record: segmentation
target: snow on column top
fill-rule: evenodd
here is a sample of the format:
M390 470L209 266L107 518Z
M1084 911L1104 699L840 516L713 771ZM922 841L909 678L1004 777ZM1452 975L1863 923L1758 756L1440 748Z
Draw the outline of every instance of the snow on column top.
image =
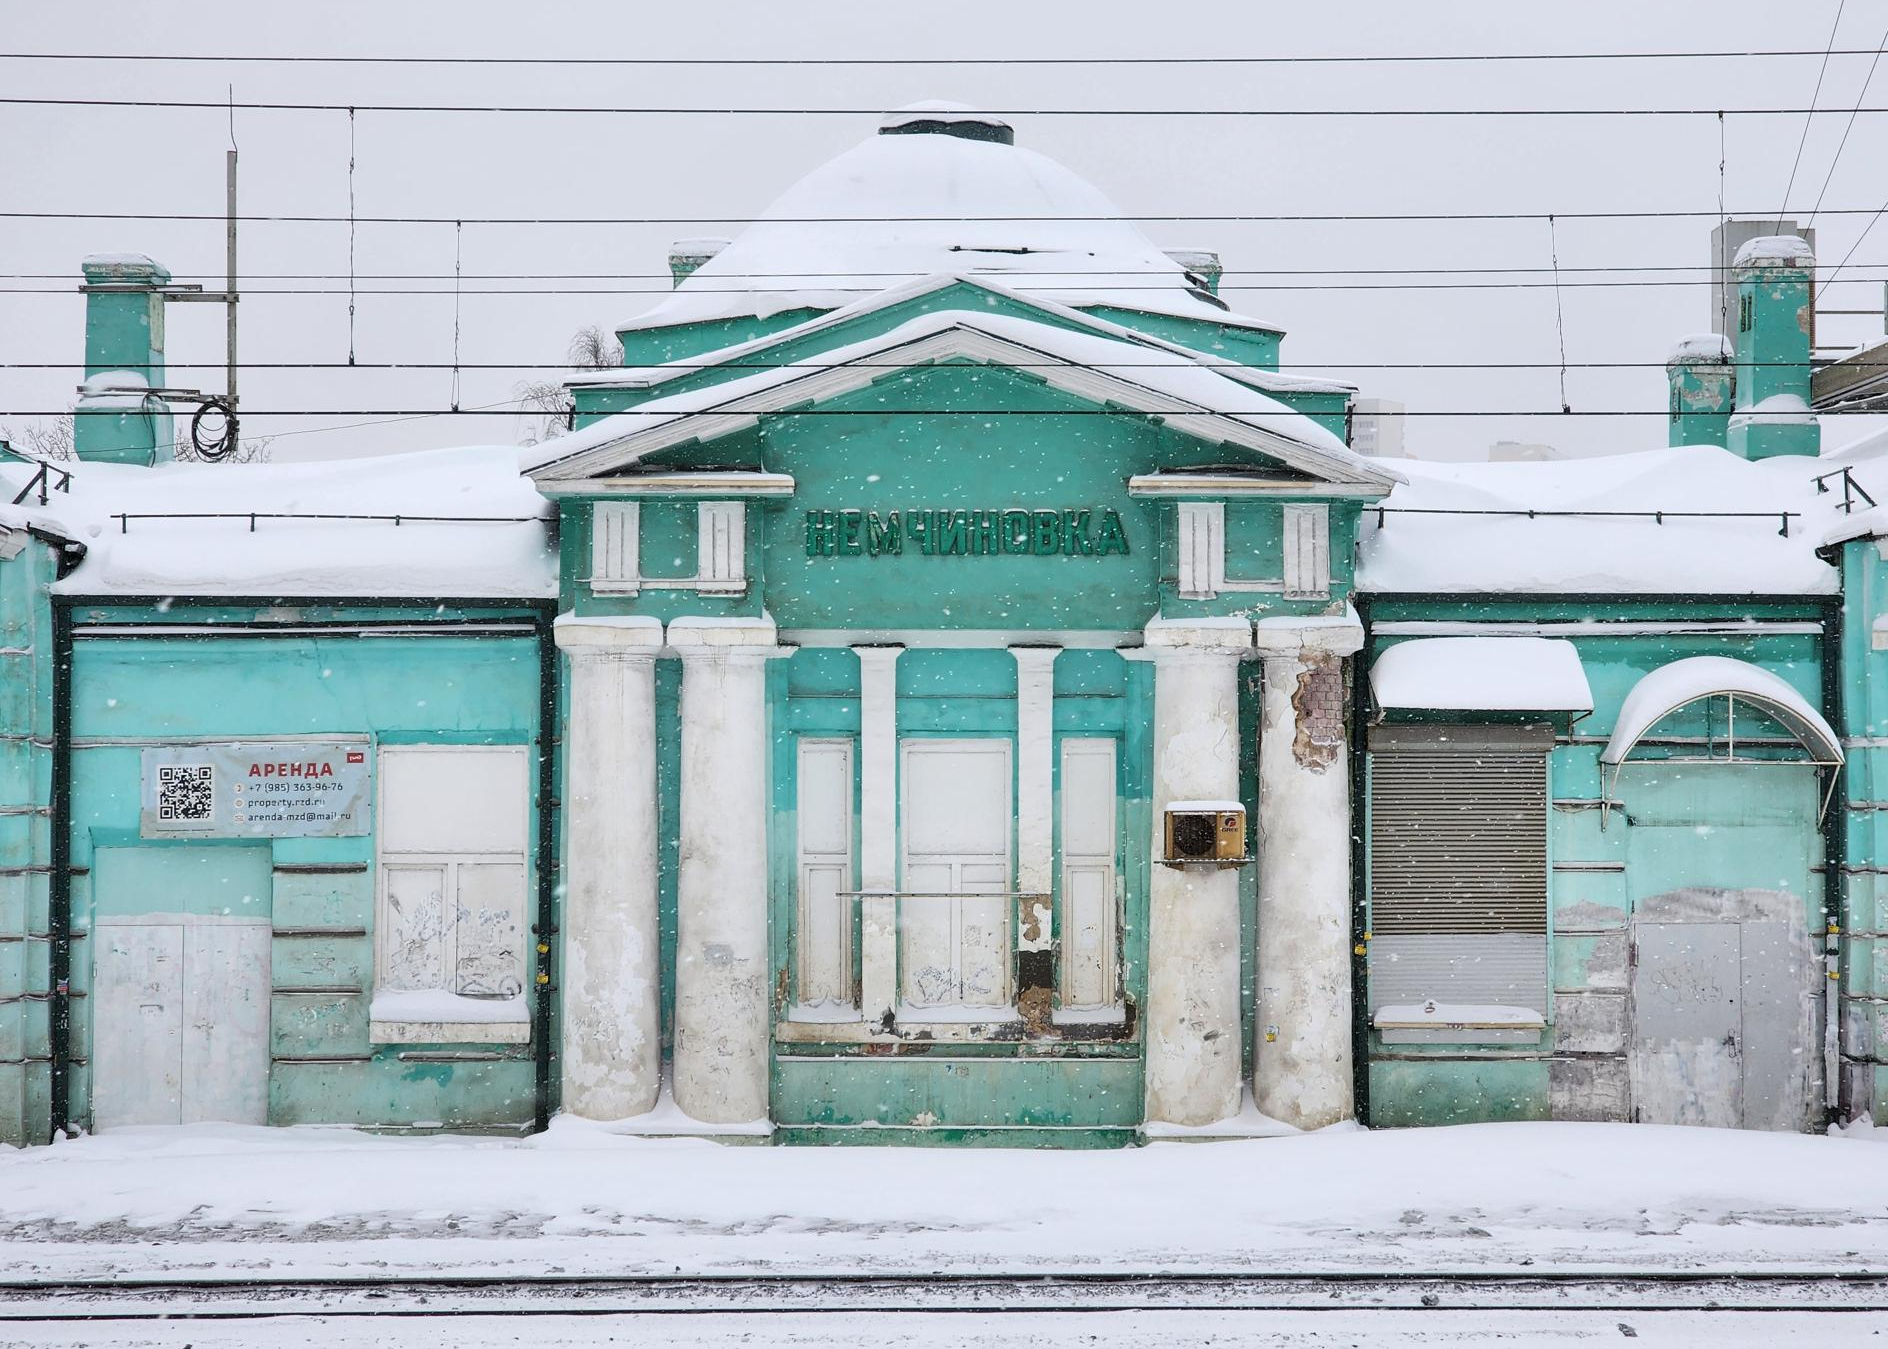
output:
M1748 240L1737 251L1733 265L1735 271L1769 267L1814 267L1814 255L1810 245L1801 236L1793 235L1762 236Z
M1705 364L1729 364L1735 356L1730 341L1721 334L1709 332L1691 334L1681 337L1671 349L1666 360L1668 369L1686 365Z

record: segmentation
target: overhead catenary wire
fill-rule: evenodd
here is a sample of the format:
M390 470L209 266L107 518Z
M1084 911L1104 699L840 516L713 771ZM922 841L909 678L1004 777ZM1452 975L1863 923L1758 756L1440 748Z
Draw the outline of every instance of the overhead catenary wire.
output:
M1123 417L1139 419L1197 415L1193 412L1149 413L1108 407L1043 409L978 407L943 409L928 406L852 408L797 407L786 409L771 406L751 408L736 405L697 409L630 408L595 412L601 418L657 417L677 421L738 415L790 418L804 417L837 418L899 416L969 418L1058 418ZM523 407L520 397L498 403L466 408L371 408L250 410L245 420L266 417L383 417L401 419L425 417L537 415L538 409ZM1483 418L1500 417L1664 417L1667 409L1661 404L1645 408L1568 410L1558 407L1539 408L1407 409L1394 414L1400 417ZM1289 415L1314 416L1280 404L1246 409L1200 409L1216 415L1240 418L1263 418ZM0 410L0 417L120 416L114 408L91 413L69 408L56 411ZM1881 415L1868 409L1835 407L1817 414Z
M1847 0L1838 0L1835 18L1818 75L1787 183L1777 213L1776 229L1780 234L1782 227L1782 218L1788 207L1788 200L1812 124L1824 79Z
M1867 55L1869 51L1812 49L1711 49L1664 51L1489 52L1259 55L1209 54L1113 56L1014 56L839 57L835 56L709 57L666 56L374 55L200 53L0 52L0 60L141 63L220 63L233 64L606 67L778 67L1107 66L1401 64L1769 59Z
M1266 373L1330 370L1558 370L1561 361L1350 361L1333 359L1314 362L1283 362ZM299 361L242 361L239 370L345 371L437 371L455 368L450 361L400 360L356 363L353 367L338 361L303 360ZM653 366L622 367L623 376L653 368L677 374L707 369L726 371L829 370L840 366L826 362L725 362L676 360ZM592 369L578 369L567 361L457 362L460 371L557 371L586 375L600 373ZM1619 360L1615 361L1568 361L1567 369L1666 369L1664 360ZM83 361L69 360L38 362L24 361L0 362L0 369L77 370L85 368ZM849 369L926 370L928 363L854 361L845 363ZM1107 369L1172 368L1173 362L1113 360L1099 363ZM171 359L167 364L171 370L224 369L224 362ZM1066 362L1005 361L1007 369L1066 368ZM1877 362L1853 361L1844 368L1888 368L1888 356Z
M1024 214L760 217L700 214L671 216L355 216L358 224L397 225L567 226L808 224L1137 223L1382 223L1499 221L1540 222L1552 214L1560 221L1581 220L1716 219L1716 209L1613 209L1580 211L1258 213L1208 213ZM225 221L222 213L136 211L0 210L0 219L165 221L170 222ZM349 216L312 213L254 213L235 216L241 223L347 224ZM1823 215L1872 216L1876 207L1825 208ZM1735 214L1763 219L1772 214L1767 210Z
M1442 118L1533 117L1606 119L1728 116L1763 117L1828 115L1840 110L1781 105L1722 109L1698 107L1476 108L1146 107L996 107L978 110L984 116L1004 118L1092 117L1110 119L1160 117L1183 118ZM860 106L753 105L730 106L523 104L355 103L357 111L381 114L434 114L741 117L826 117L879 118L883 108ZM0 105L195 110L226 107L223 102L155 97L135 98L61 97L8 94L0 97ZM237 109L262 112L346 112L349 104L254 100L235 103ZM1888 114L1888 107L1857 107L1856 115Z
M1813 225L1853 128L1856 117L1852 113L1845 127L1805 227ZM1859 107L1866 97L1881 57L1888 48L1888 28L1884 28L1882 36L1857 95L1856 106Z

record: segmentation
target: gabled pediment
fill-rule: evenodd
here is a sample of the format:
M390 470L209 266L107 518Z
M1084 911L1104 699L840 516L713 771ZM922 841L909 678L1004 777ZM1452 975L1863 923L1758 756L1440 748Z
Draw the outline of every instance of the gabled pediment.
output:
M1186 356L1013 317L954 311L926 313L876 337L824 353L820 360L786 365L741 378L656 399L533 449L525 469L540 486L630 473L648 456L692 442L706 443L751 429L764 417L833 400L913 368L955 362L1011 368L1094 407L1148 417L1209 445L1243 449L1317 483L1345 489L1346 496L1386 494L1399 478L1390 471L1354 453L1316 423L1285 405Z

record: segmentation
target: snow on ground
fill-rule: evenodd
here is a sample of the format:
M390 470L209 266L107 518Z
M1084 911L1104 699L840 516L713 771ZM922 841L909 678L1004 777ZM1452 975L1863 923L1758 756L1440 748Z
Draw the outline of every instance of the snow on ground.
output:
M626 1136L567 1119L533 1139L385 1138L337 1128L262 1129L215 1125L133 1130L0 1155L0 1278L150 1276L289 1278L417 1274L1041 1273L1055 1271L1351 1271L1864 1268L1888 1264L1888 1153L1849 1138L1598 1124L1495 1124L1408 1131L1337 1131L1251 1141L1172 1143L1112 1152L914 1149L788 1149Z

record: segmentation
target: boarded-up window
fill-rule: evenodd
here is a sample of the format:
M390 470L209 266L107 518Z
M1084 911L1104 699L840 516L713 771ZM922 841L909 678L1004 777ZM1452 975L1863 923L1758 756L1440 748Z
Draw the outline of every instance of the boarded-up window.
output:
M604 592L636 591L640 580L639 555L639 508L636 502L606 502L597 502L593 508L591 581L593 589Z
M528 934L526 918L530 758L524 746L431 747L383 747L378 754L378 923L375 937L378 991L436 991L478 998L510 998L525 989Z
M1546 1009L1545 939L1547 918L1547 757L1553 734L1546 727L1432 726L1379 727L1371 735L1369 769L1370 998L1372 1007L1429 1001Z

